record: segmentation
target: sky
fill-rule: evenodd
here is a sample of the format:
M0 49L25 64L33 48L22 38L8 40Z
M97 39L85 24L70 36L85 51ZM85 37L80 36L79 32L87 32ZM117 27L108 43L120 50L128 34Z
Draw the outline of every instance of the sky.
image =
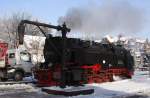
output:
M73 7L81 7L87 5L94 4L92 3L99 4L100 4L105 1L113 1L111 0L0 0L0 17L9 17L12 13L23 12L30 14L34 17L43 22L50 23L56 25L57 25L57 22L60 16L64 16L68 10L69 9ZM127 1L133 5L134 6L142 10L145 14L144 14L146 17L145 21L148 25L139 33L136 34L137 36L145 38L150 38L150 26L149 28L150 20L150 0L124 0L125 1ZM123 0L114 0L115 1L123 1Z
M64 15L67 11L68 9L72 7L81 6L85 4L87 4L87 0L0 0L0 12L1 12L0 16L7 16L11 15L11 13L21 12L25 12L32 15L32 16L37 18L42 21L47 22L49 21L50 22L54 24L57 24L57 21L59 17Z

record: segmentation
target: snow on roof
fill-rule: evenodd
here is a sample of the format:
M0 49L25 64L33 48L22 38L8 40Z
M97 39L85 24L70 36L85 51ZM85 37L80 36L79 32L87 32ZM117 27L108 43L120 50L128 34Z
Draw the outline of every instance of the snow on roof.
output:
M136 39L136 42L141 43L145 43L145 40L140 39Z
M110 43L113 43L114 41L113 37L109 35L107 35L105 36Z

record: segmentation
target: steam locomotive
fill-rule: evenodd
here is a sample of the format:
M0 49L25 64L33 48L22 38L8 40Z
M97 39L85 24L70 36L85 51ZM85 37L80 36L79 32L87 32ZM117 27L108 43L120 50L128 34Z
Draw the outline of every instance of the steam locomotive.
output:
M47 24L32 21L24 20L19 24L18 28L19 40L22 45L23 42L23 38L25 26L24 24L28 24L37 26L46 37L45 42L44 49L43 53L44 53L45 62L41 64L39 68L35 69L34 68L34 73L38 81L37 81L39 86L60 86L62 87L68 85L70 86L75 85L81 85L89 83L99 83L109 81L113 81L113 75L122 77L131 78L133 74L133 69L134 63L133 58L130 53L129 51L122 47L109 43L104 44L92 41L83 40L76 38L68 38L67 39L66 34L69 30L65 25L61 26L55 26ZM62 36L60 37L52 37L51 35L47 36L44 32L40 26L47 27L62 31Z
M128 50L120 46L118 46L113 44L107 43L104 44L92 41L87 41L75 38L67 38L66 41L66 49L65 53L66 57L66 62L65 66L66 70L65 77L66 77L65 84L70 85L68 84L73 85L77 83L94 83L94 82L98 83L108 81L112 81L112 79L113 75L117 75L122 77L131 78L131 77L133 73L133 67L134 63L133 58ZM48 68L52 68L55 73L59 71L54 69L60 68L55 66L61 64L62 59L61 57L63 45L62 37L56 37L48 36L45 41L44 54L45 60L44 67ZM55 76L55 79L59 77L60 79L60 74L56 76L56 74L53 74L53 79Z
M88 41L75 38L67 38L66 43L66 48L67 48L65 52L66 52L66 62L81 66L84 65L89 65L98 64L102 65L102 68L105 69L115 67L119 68L124 67L130 70L132 70L134 65L133 58L128 50L118 45L118 46L113 44L107 43L104 44L92 41ZM52 63L52 65L60 64L61 62L61 57L63 45L62 44L62 37L51 37L53 36L46 38L45 43L44 51L45 61L47 64ZM50 42L54 44L53 45L51 44L50 43Z

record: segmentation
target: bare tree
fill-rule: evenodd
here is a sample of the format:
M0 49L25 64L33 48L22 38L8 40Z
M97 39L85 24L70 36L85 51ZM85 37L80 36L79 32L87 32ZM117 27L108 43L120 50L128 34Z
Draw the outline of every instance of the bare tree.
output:
M13 13L10 17L1 19L0 22L1 22L0 25L0 30L4 30L2 31L4 35L5 33L6 38L4 39L7 40L9 42L9 46L12 48L16 48L17 45L18 47L18 36L17 32L18 28L18 23L19 25L20 21L25 19L29 20L33 20L32 16L26 13ZM37 26L29 25L30 24L26 25L25 32L25 34L29 35L38 36L42 36L42 33L41 33L39 28ZM37 50L36 53L38 56L39 54L39 49L40 51L39 47L40 48L38 43L36 42L40 42L40 39L35 39L38 41L34 42L33 40L32 44L33 46L31 47L36 48L32 50ZM46 33L52 32L51 31L51 29L43 27L40 27L42 30L43 31ZM27 50L30 50L28 46L27 48L26 42L24 42L24 46L25 46ZM38 22L37 18L36 20L34 19L36 21Z
M31 19L31 15L28 14L23 12L21 13L17 12L19 13L13 13L10 17L6 17L1 20L2 26L1 25L2 32L6 35L7 35L5 40L7 40L11 46L12 48L12 44L14 48L16 46L17 38L16 40L17 32L17 28L20 21L24 19Z

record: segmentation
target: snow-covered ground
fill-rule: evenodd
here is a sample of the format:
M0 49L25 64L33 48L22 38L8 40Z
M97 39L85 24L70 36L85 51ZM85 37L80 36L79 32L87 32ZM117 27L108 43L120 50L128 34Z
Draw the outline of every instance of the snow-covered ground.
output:
M131 98L129 97L134 98L147 98L147 96L150 96L150 79L148 75L150 73L147 71L142 71L144 72L139 71L135 71L135 74L132 79L122 80L113 82L109 82L100 84L90 84L89 86L93 87L95 89L95 93L91 95L86 95L86 96L84 95L76 96L76 98Z
M100 84L90 84L86 86L89 88L94 88L95 90L94 94L88 95L81 95L70 97L73 98L150 98L150 79L148 75L148 72L144 71L143 72L139 71L135 71L135 73L134 77L130 80L131 79L117 81L113 82L109 82ZM41 92L40 88L34 87L34 85L30 84L17 84L13 85L0 85L0 98L67 98L63 96L49 95L43 92Z

